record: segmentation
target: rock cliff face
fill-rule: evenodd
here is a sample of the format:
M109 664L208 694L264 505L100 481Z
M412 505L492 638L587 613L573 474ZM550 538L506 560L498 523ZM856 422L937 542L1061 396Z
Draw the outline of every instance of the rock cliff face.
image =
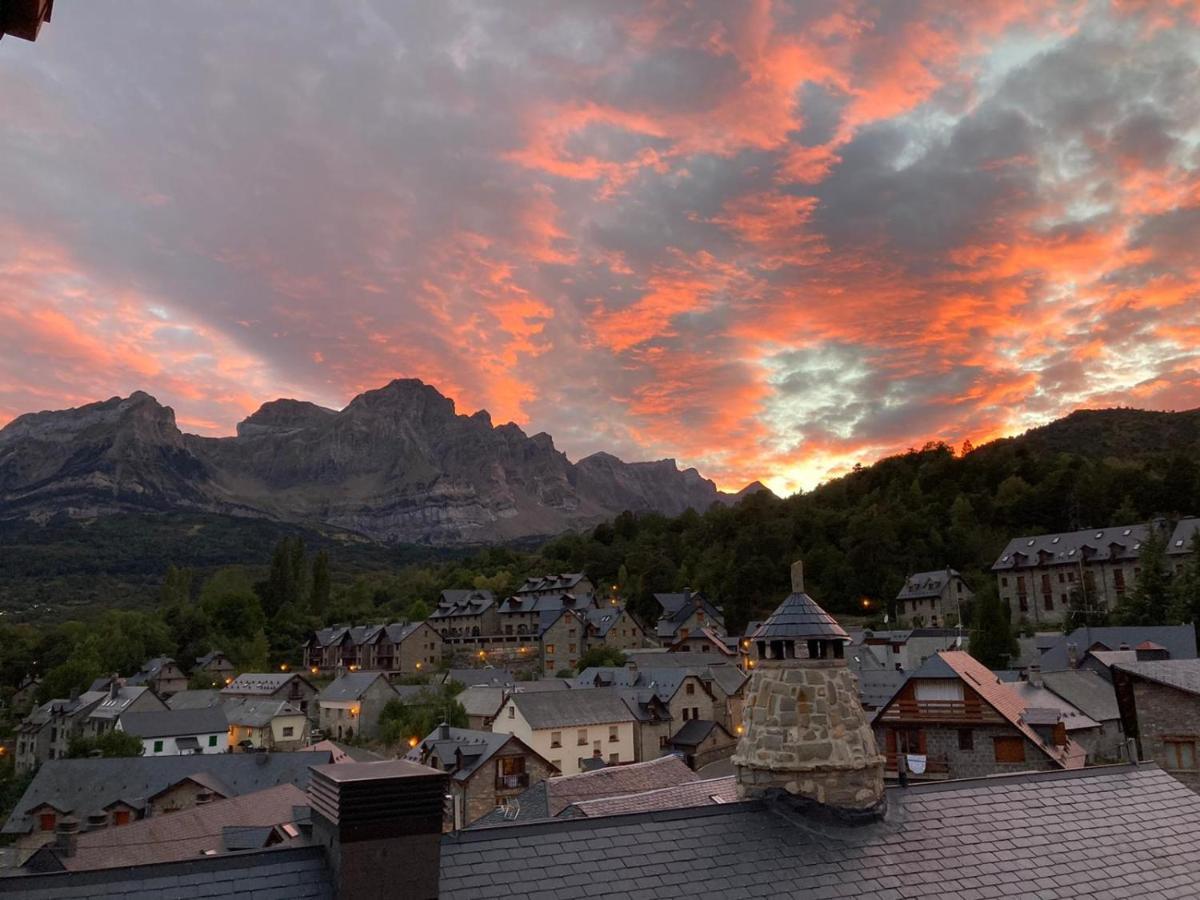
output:
M269 402L238 425L236 438L205 438L181 433L170 410L142 392L69 410L22 415L0 431L0 517L96 516L134 510L187 508L346 528L380 540L435 544L490 542L549 535L601 521L627 509L672 514L730 499L693 469L680 471L672 460L629 464L602 452L573 465L546 434L528 436L513 424L494 426L486 412L458 416L452 401L418 380L400 380L357 397L341 412L293 399Z

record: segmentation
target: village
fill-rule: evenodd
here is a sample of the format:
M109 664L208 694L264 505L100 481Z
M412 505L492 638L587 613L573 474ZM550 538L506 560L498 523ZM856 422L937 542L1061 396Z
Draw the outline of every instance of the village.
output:
M75 872L314 845L324 805L318 785L371 770L442 774L437 832L468 834L500 826L629 813L658 813L732 804L770 788L796 789L795 768L808 776L800 791L827 805L854 807L867 794L1005 775L1038 792L1028 774L1150 778L1171 796L1200 791L1200 669L1194 625L1088 626L1058 631L1077 584L1103 604L1116 604L1140 579L1139 551L1151 528L1165 531L1169 576L1193 566L1198 519L1013 539L995 562L994 575L1016 622L1036 607L1038 627L1004 670L991 670L971 655L969 633L957 625L973 593L954 569L910 574L895 603L898 620L890 630L843 628L805 592L803 563L792 565L792 592L769 618L728 635L719 600L691 590L656 595L662 615L643 623L580 572L531 577L507 598L479 589L448 589L425 622L341 624L314 632L303 647L303 667L240 673L217 648L186 667L167 657L148 660L141 671L103 677L76 697L54 699L30 709L10 750L18 771L35 773L3 827L5 867L11 872ZM133 751L114 759L98 749L83 758L66 758L76 740L102 748L106 739L133 741ZM849 767L852 787L820 779Z

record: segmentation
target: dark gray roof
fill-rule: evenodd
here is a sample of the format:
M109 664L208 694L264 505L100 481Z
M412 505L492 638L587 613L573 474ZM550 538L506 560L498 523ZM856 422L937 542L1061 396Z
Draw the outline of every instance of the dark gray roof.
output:
M308 684L307 679L294 672L280 672L278 673L244 673L236 677L233 682L222 690L223 694L249 694L269 695L274 693L287 684L290 680L295 679Z
M245 727L266 727L275 717L288 715L297 716L302 715L301 710L287 700L263 698L250 698L235 702L227 702L221 706L229 723Z
M911 677L915 678L938 679L959 679L961 675L938 654L933 654L924 663L911 673Z
M568 591L578 585L585 577L584 572L555 574L529 578L513 593L518 594L538 592L563 592Z
M1200 695L1200 659L1185 659L1183 660L1153 660L1118 663L1117 668L1141 678L1168 686L1188 693Z
M337 678L324 688L317 696L318 701L348 701L361 699L364 693L377 681L382 679L385 686L390 689L392 687L383 673L376 671L359 671L344 674Z
M33 824L27 812L42 802L47 802L81 820L119 799L137 805L166 788L198 773L213 777L236 796L288 782L302 788L308 784L310 766L328 763L332 756L327 752L294 752L290 753L224 754L122 758L94 758L50 760L42 764L2 829L2 833L27 833Z
M144 738L167 737L190 735L203 735L227 731L228 724L224 710L220 706L188 709L171 709L156 711L122 713L118 721L120 728L130 734Z
M225 658L225 654L218 650L214 650L202 656L196 658L196 668L202 669L214 662L218 657Z
M888 702L904 684L908 677L906 673L893 669L879 669L877 670L864 670L857 672L860 700L864 707L878 709Z
M1193 539L1200 530L1200 518L1188 518L1178 521L1168 542L1167 552L1172 555L1186 554L1190 552Z
M624 607L607 605L598 608L588 609L584 612L589 625L595 628L598 636L604 637L620 618L624 611Z
M189 900L225 900L237 896L248 896L252 885L253 897L265 900L332 900L334 895L330 877L321 848L311 846L247 851L186 861L78 872L61 872L0 878L0 894L10 894L28 900L124 900L128 898L185 897Z
M960 575L956 570L948 568L934 571L914 573L908 576L904 585L897 595L896 600L914 599L940 596L947 583Z
M692 592L688 591L683 593L658 593L653 596L663 609L663 613L655 625L656 636L664 639L674 637L680 627L691 617L698 604L704 612L708 620L714 622L720 627L724 628L724 620L722 610L714 604L700 591Z
M731 737L726 729L715 721L699 719L685 721L670 739L671 744L687 747L698 747L715 729L719 729Z
M220 704L221 700L219 691L211 689L201 689L197 690L184 690L173 695L165 702L169 708L174 710L195 709L210 707Z
M1075 644L1080 660L1094 644L1103 644L1108 650L1118 650L1123 643L1132 648L1147 640L1161 645L1167 650L1171 659L1192 659L1197 657L1195 630L1191 624L1168 626L1115 626L1078 628L1069 634L1061 636L1040 656L1039 664L1044 672L1061 670L1070 668L1068 645Z
M445 674L443 681L448 682L452 681L460 683L467 687L474 685L482 685L501 686L516 683L516 677L510 670L493 668L471 668L467 669L451 668Z
M753 640L795 640L818 639L850 641L849 634L805 592L792 592L750 636Z
M538 730L542 729L597 724L612 724L635 720L635 716L617 691L599 688L588 690L555 691L528 693L514 693L505 703L514 703L531 728Z
M508 809L497 808L482 816L471 824L471 828L550 819L551 815L549 808L548 780L543 780L529 787L516 798L516 802L510 804Z
M1141 544L1150 532L1147 524L1136 524L1064 533L1019 537L1010 541L992 567L992 571L1005 571L1024 565L1076 564L1085 559L1089 561L1106 561L1112 559L1136 559L1140 553Z
M1121 766L922 785L888 791L888 818L870 826L848 827L815 820L784 804L744 802L666 811L472 829L443 837L440 894L443 900L540 897L555 898L632 897L673 898L745 896L847 897L1011 897L1144 896L1190 896L1200 875L1195 833L1200 829L1200 797L1158 768Z
M477 616L481 614L495 603L495 598L493 592L489 590L461 589L449 589L442 591L438 605L429 618L434 619L442 619L460 616Z
M1077 708L1090 718L1101 723L1119 718L1119 709L1112 684L1096 672L1086 669L1042 673L1042 680L1045 687L1052 692Z
M552 595L515 595L506 599L499 604L498 609L501 614L523 612L521 613L536 612L543 614L556 613L562 610L582 610L596 607L591 594L580 597L567 593Z
M452 776L454 780L465 781L510 741L520 741L511 734L450 727L448 738L442 738L440 727L433 730L418 746L406 754L406 759L420 763L425 759L427 764L445 770L455 765L461 754L462 765Z

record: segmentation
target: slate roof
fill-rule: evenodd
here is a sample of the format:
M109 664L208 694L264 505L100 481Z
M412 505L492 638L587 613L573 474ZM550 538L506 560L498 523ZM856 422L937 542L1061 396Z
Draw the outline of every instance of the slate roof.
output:
M214 650L202 656L196 658L196 669L203 669L217 660L218 657L224 658L225 654L218 650Z
M98 704L88 711L88 717L95 719L114 719L118 717L134 702L150 691L146 686L133 686L125 685L118 688L117 695L114 699L107 689L103 691L104 695ZM90 692L79 699L91 696ZM159 700L160 705L164 701Z
M171 737L189 735L204 735L228 731L228 722L224 711L220 706L207 708L134 712L128 712L121 715L118 721L120 728L130 734L144 738Z
M556 817L571 805L584 801L635 794L695 781L700 778L678 756L668 755L645 762L608 767L591 772L549 778L531 787L518 796L519 811L515 817L507 818L501 810L495 810L480 818L471 828Z
M694 677L707 685L716 680L711 669L683 668L670 667L632 670L627 667L588 667L574 679L573 684L576 689L614 687L635 687L650 689L665 702L672 698L687 678ZM744 678L738 669L737 688L744 682Z
M1041 655L1039 663L1044 672L1070 669L1068 645L1075 644L1080 660L1095 644L1102 644L1109 650L1116 651L1123 643L1132 648L1147 640L1167 648L1171 659L1190 659L1198 657L1194 627L1190 624L1171 626L1132 626L1080 627L1066 635L1060 635Z
M198 773L205 773L219 780L226 793L242 794L285 783L307 786L310 766L328 763L331 754L295 752L262 754L217 754L120 758L91 758L50 760L42 764L1 831L6 834L27 833L32 826L28 811L45 801L83 821L116 800L123 800L135 806L166 788Z
M1179 521L1175 527L1168 541L1167 551L1169 555L1177 555L1190 553L1192 541L1197 532L1200 532L1200 518L1187 518Z
M516 683L516 677L510 670L491 668L474 668L460 669L452 668L447 671L443 679L443 683L454 681L462 684L467 687L474 685L492 685L501 686Z
M432 613L429 618L435 620L466 616L478 616L495 604L495 597L492 591L488 590L462 589L450 589L442 591L437 608Z
M299 716L303 714L299 708L284 700L262 699L246 699L239 702L226 702L222 707L229 724L245 727L261 728L267 726L276 716Z
M198 690L184 690L173 695L165 701L168 708L175 710L197 709L216 706L221 703L220 691L212 689L200 689Z
M595 629L597 636L603 638L620 619L624 611L624 607L607 605L602 607L588 609L583 612L589 625Z
M634 721L635 717L617 691L596 688L591 690L554 691L530 693L515 693L505 702L514 704L533 730L600 724L608 724Z
M539 612L543 614L558 612L562 610L582 610L596 607L593 598L589 595L578 597L568 593L552 595L531 595L525 596L515 595L504 600L498 605L499 614Z
M678 630L692 615L698 601L707 619L724 628L723 612L701 592L686 591L681 593L657 593L653 596L664 610L655 627L656 635L662 639L672 639Z
M456 765L461 753L462 766L450 776L456 781L465 781L471 778L475 772L511 741L527 753L536 753L512 734L450 727L448 737L443 739L440 727L433 730L419 745L408 752L405 758L411 761L433 766L445 771Z
M288 783L164 815L137 820L117 830L110 828L79 834L74 856L57 858L66 870L86 870L138 865L194 858L209 850L222 851L222 831L227 827L269 826L294 822L295 807L308 807L307 794L292 784Z
M1086 669L1043 673L1042 680L1045 687L1071 704L1091 718L1101 723L1120 719L1119 709L1112 684L1097 673Z
M9 894L28 900L127 900L131 898L178 896L193 900L224 900L243 895L247 885L253 884L254 900L333 900L334 894L322 848L286 846L176 862L84 872L65 872L0 878L0 895Z
M1149 535L1149 527L1146 523L1064 533L1019 537L1010 541L992 567L992 571L1008 571L1022 566L1066 564L1077 564L1084 560L1091 562L1136 559L1140 553L1141 544Z
M914 573L907 578L904 585L896 596L896 600L903 600L940 597L943 590L949 582L960 575L956 570L949 568L934 571Z
M749 637L753 640L800 640L813 639L850 641L850 637L831 615L821 608L811 596L801 591L797 591L790 594L760 626Z
M1200 695L1200 660L1194 659L1182 660L1153 660L1129 662L1117 664L1120 670L1143 679L1165 685L1188 693Z
M317 700L331 702L360 700L366 691L377 681L382 679L385 686L391 689L391 685L383 673L376 671L359 671L344 674L335 679L322 690L317 696Z
M237 676L231 684L222 689L221 694L226 695L262 695L267 696L274 693L286 685L290 680L295 679L311 686L307 679L295 672L281 672L277 673L245 673Z
M581 816L604 816L711 805L721 803L738 803L736 777L730 775L711 779L700 779L669 787L644 792L577 802L563 810L561 818L571 818Z
M514 595L538 592L568 592L586 578L583 572L554 574L529 578L515 591Z
M888 814L883 822L857 827L818 822L787 804L752 801L637 814L579 818L463 831L443 837L440 890L441 900L503 898L671 898L759 896L887 898L912 897L1037 897L1049 900L1087 896L1190 896L1200 875L1195 835L1200 828L1200 797L1157 768L1120 766L917 785L888 791Z
M876 709L886 704L905 683L908 677L904 672L893 669L881 669L879 670L860 670L857 675L860 701L864 707Z
M724 727L715 721L699 719L691 719L682 724L668 742L672 745L694 748L699 746L713 731L718 729L728 737L733 738Z
M505 697L505 688L496 686L474 685L467 688L458 695L456 699L463 707L468 716L481 717L495 717Z
M1043 724L1055 724L1061 720L1068 733L1076 731L1100 727L1100 723L1080 710L1068 701L1043 686L1036 686L1024 680L1008 684L1010 689L1015 691L1026 706L1025 721L1030 724L1036 724L1030 717L1031 711L1036 708L1053 712L1055 716L1054 720Z

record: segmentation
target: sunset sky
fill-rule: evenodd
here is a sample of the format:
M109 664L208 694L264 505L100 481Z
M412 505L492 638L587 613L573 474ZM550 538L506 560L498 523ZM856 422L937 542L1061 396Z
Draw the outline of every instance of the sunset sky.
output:
M223 435L264 401L290 395L335 407L395 377L420 377L456 400L458 408L550 433L573 460L601 448L630 460L671 456L733 490L758 477L780 493L811 486L831 472L933 439L982 442L1087 406L1200 407L1200 3L1182 2L790 2L457 2L221 2L60 0L37 42L0 41L0 423L28 410L68 407L143 388L174 408L184 430Z

